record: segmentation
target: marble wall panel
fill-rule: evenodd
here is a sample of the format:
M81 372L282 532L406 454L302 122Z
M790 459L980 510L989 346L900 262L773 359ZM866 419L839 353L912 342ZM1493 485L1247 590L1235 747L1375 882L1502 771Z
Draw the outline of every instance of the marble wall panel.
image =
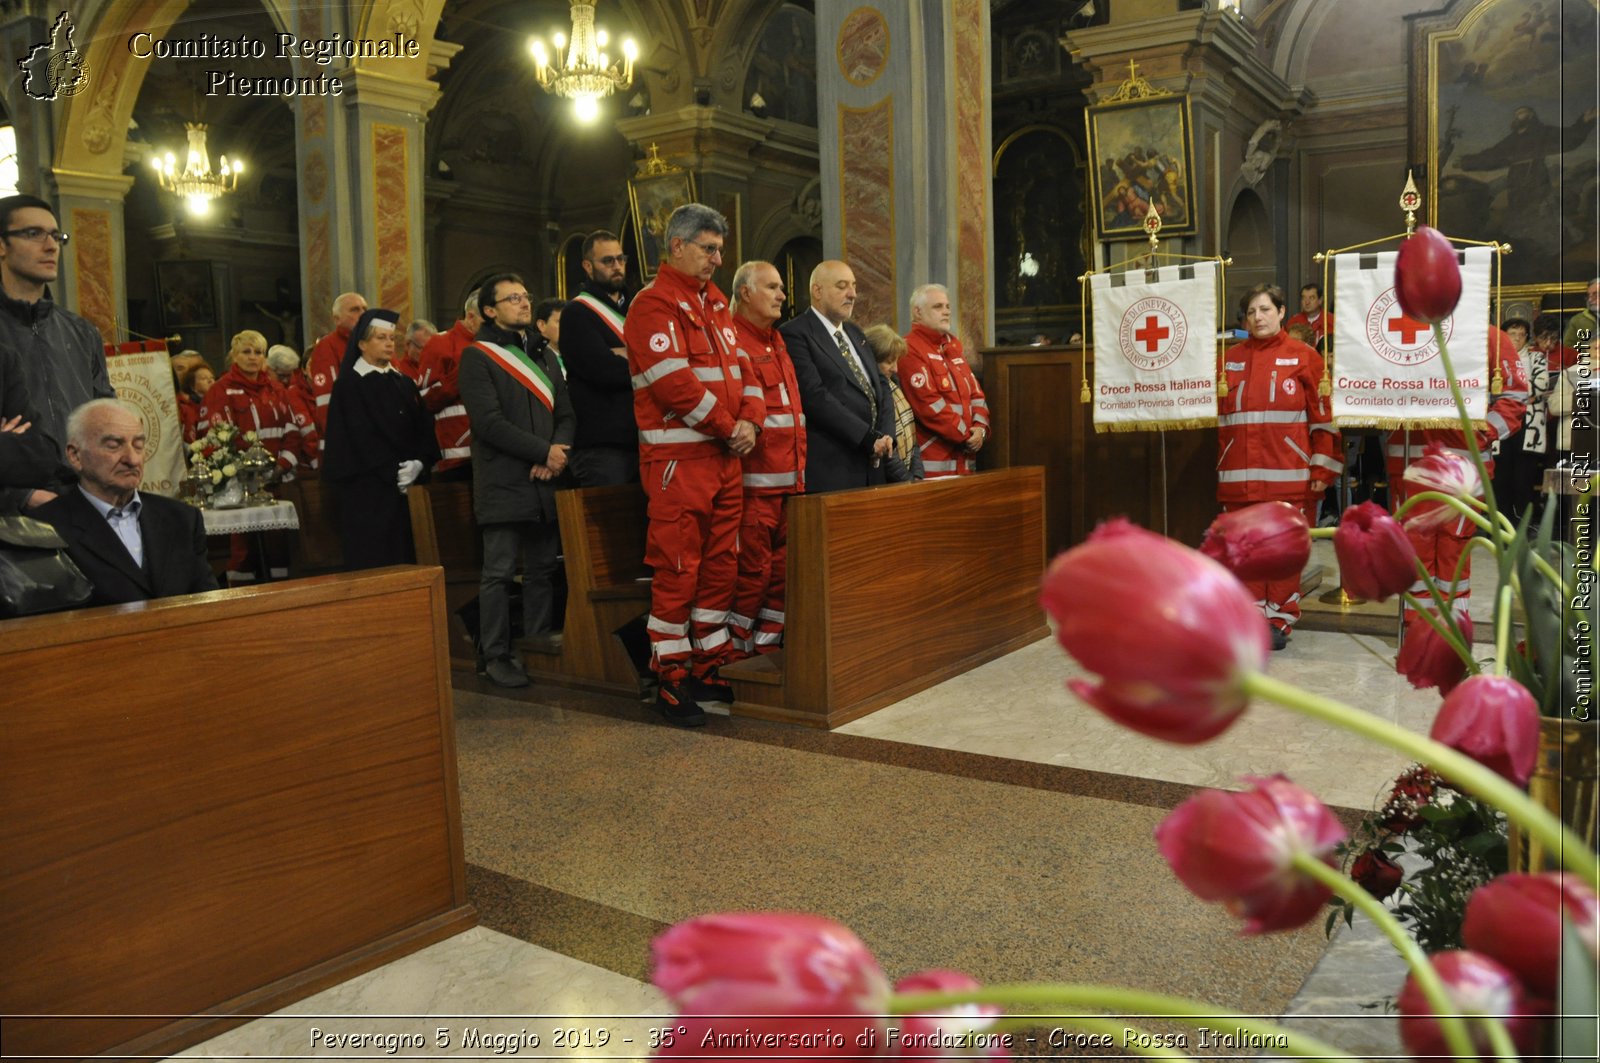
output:
M372 129L372 144L374 193L372 205L378 276L377 304L399 312L402 322L410 319L412 302L412 260L409 221L409 155L406 128L397 125L374 122Z
M840 200L843 258L852 268L857 279L858 297L853 319L864 326L883 321L896 322L893 142L893 96L862 110L839 104Z
M988 120L987 4L980 0L954 0L952 35L956 89L952 99L955 106L955 160L958 272L954 287L955 323L969 352L988 344L989 282L988 246L990 223Z
M334 297L331 275L331 254L329 225L325 214L304 220L304 258L306 273L306 289L310 303L307 313L307 341L313 339L323 331Z
M115 270L118 264L112 237L110 213L104 210L74 209L71 216L70 229L74 251L74 272L77 312L97 327L106 343L116 342Z

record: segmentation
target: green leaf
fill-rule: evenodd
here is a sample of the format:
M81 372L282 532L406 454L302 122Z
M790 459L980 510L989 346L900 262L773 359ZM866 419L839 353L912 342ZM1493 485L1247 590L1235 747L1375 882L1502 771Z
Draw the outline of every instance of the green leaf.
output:
M1559 1004L1559 1016L1556 1029L1556 1052L1564 1061L1594 1060L1600 1056L1595 1017L1597 1004L1597 966L1567 912L1563 909L1561 960L1557 997Z

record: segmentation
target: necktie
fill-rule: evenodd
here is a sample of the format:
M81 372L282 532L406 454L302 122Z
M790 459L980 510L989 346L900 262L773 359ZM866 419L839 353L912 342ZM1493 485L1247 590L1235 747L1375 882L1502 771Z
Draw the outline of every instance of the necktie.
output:
M877 421L877 402L874 390L869 382L859 361L854 354L841 329L834 333L842 358L850 369L858 385L869 399L871 411L871 423L875 428Z

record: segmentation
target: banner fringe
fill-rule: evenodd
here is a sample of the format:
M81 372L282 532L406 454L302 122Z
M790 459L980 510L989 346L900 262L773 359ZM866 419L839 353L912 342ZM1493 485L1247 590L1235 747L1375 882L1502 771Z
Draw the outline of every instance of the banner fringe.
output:
M1165 421L1150 421L1130 422L1126 421L1106 422L1095 421L1094 426L1096 432L1125 432L1214 428L1217 422L1215 416Z

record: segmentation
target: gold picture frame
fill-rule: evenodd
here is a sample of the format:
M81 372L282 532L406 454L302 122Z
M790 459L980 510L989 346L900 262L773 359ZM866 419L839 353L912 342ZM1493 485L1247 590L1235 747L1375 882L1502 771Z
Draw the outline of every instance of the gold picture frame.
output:
M1098 241L1147 240L1144 219L1151 209L1162 215L1162 237L1187 235L1197 232L1194 204L1193 157L1188 94L1160 93L1113 100L1086 109L1090 198L1089 211Z
M696 201L693 175L686 170L675 169L668 172L636 175L628 181L629 202L636 235L641 276L645 279L653 277L666 253L665 232L668 219L677 207Z

